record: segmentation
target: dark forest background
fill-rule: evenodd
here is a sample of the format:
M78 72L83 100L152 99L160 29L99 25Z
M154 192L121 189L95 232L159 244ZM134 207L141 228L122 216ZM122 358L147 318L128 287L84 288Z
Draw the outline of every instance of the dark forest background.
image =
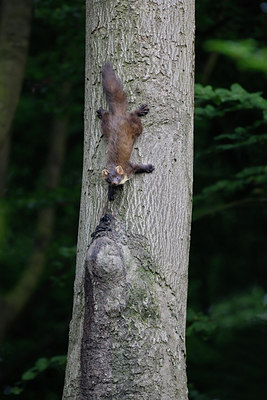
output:
M259 1L237 0L196 0L196 66L194 200L189 278L187 345L187 359L190 400L246 400L266 398L267 352L266 222L266 193L267 171L266 161L267 117L267 4ZM35 0L31 18L27 22L31 27L26 69L21 80L22 88L11 127L6 135L9 145L2 147L2 160L6 160L0 178L5 187L0 191L1 335L1 399L10 398L52 400L61 399L68 340L68 327L71 316L81 180L82 172L85 16L84 1ZM10 69L1 68L6 50L5 26L2 21L0 49L0 104L3 94L2 85ZM6 0L0 0L0 10L4 14ZM30 0L19 0L26 7Z

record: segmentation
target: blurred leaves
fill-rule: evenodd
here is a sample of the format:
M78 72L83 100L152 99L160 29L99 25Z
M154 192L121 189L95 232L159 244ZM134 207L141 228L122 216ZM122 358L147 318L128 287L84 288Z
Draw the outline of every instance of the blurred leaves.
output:
M266 194L267 178L267 165L263 166L255 166L250 168L246 168L233 176L232 179L226 179L218 181L215 184L205 187L202 192L194 197L194 205L195 209L193 217L194 222L198 219L214 213L220 211L224 210L230 207L234 207L246 202L261 201L266 201L265 198L260 198Z
M213 141L207 149L203 150L196 154L197 157L203 157L208 155L217 154L224 151L239 150L244 147L251 148L257 146L266 144L267 138L266 125L267 127L267 100L263 98L261 93L249 93L238 84L232 84L230 90L224 89L214 89L210 86L204 86L200 84L196 84L196 127L198 127L198 121L207 120L217 120L220 127L227 130L231 127L232 131L225 132L221 131L213 134ZM227 179L220 179L210 185L203 188L200 193L195 194L194 199L194 211L193 218L195 222L198 219L233 206L234 207L245 202L250 202L260 200L264 201L264 197L266 193L267 181L267 164L263 165L254 165L237 172ZM224 127L225 120L228 114L235 117ZM248 124L249 113L251 113L252 124ZM219 122L223 120L222 124Z
M232 296L216 304L211 305L209 311L206 315L202 313L197 313L191 308L188 309L187 316L188 325L187 332L188 337L193 334L200 334L204 339L214 334L216 330L220 330L220 334L223 334L223 330L240 329L245 326L259 322L260 320L265 321L267 320L267 313L266 294L262 287L254 287L251 291L238 295Z
M267 100L263 98L260 92L252 93L248 92L238 84L236 83L231 85L230 90L222 88L214 89L210 86L204 86L200 84L195 84L195 102L196 100L195 114L196 118L213 118L217 116L221 117L230 112L241 110L259 109L262 113L263 121L267 122Z
M266 96L266 15L261 10L258 2L215 2L204 0L197 3L196 68L197 82L209 82L208 86L196 83L195 94L195 150L194 205L190 264L187 345L187 356L190 400L247 400L265 397L266 357L266 238L266 138L267 105ZM82 165L85 1L79 0L70 3L59 0L34 0L34 18L31 45L24 85L14 124L6 197L0 205L1 291L5 294L20 276L33 246L36 213L43 207L55 205L57 216L53 238L48 250L46 268L39 287L28 308L12 329L2 349L3 381L7 392L26 400L45 399L57 399L61 397L65 356L57 358L52 355L67 352L68 328L71 312ZM70 114L67 156L63 177L59 189L49 192L41 190L52 116ZM71 97L65 98L60 95L60 89L65 82L71 83ZM214 58L210 65L210 52L226 56ZM15 386L10 386L21 377Z
M52 239L46 253L46 264L38 286L22 317L17 319L5 340L1 350L2 374L1 379L7 393L19 395L21 399L55 399L61 396L64 373L63 363L52 355L67 352L68 328L71 315L77 232L81 183L83 130L84 55L85 1L78 0L69 4L60 0L34 0L34 14L29 54L22 93L12 130L12 138L7 186L5 198L0 205L0 234L1 294L5 296L21 277L27 264L36 240L36 218L39 211L47 207L53 206L56 212L56 217ZM48 191L43 189L45 169L51 129L54 119L69 115L68 139L65 164L61 181L57 189ZM66 84L70 87L71 96L62 95L62 88ZM25 371L18 384L14 386L10 393L10 385L21 375L21 371ZM33 367L26 370L26 366L34 363Z
M247 400L264 397L266 390L264 383L267 371L265 366L266 352L265 340L267 331L266 313L266 232L267 170L266 161L267 123L266 79L267 63L266 16L257 2L214 2L204 0L196 3L197 21L196 50L195 127L194 201L189 276L189 292L187 346L187 358L190 400Z
M25 388L25 384L29 381L34 380L38 375L51 368L61 369L64 370L66 365L66 356L56 356L49 358L39 358L36 362L34 366L24 372L21 377L21 380L17 382L15 386L11 387L6 387L5 392L6 395L11 394L18 395L22 393Z
M250 39L242 40L238 41L226 40L221 40L217 39L215 40L210 40L206 42L204 48L209 51L215 51L219 53L227 56L233 59L236 63L239 68L245 70L252 70L260 72L267 73L267 47L260 47L256 40Z

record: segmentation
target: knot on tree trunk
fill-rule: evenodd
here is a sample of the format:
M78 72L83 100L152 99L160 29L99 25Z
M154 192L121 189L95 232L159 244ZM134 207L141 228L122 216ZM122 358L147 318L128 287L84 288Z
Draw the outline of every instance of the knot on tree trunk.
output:
M126 279L125 264L123 255L119 245L113 240L107 237L97 237L92 243L89 248L87 253L86 264L92 284L93 293L95 297L93 302L98 304L98 308L102 306L103 318L105 318L105 314L116 314L114 316L124 308L126 303L125 294Z
M87 250L85 277L85 303L83 333L81 357L81 399L95 398L104 399L114 398L119 399L143 398L141 394L144 386L149 385L153 399L159 399L160 388L158 384L158 367L154 371L155 366L163 362L163 356L160 352L160 344L162 340L166 341L166 333L163 326L159 324L160 312L158 303L157 284L158 277L149 256L144 238L126 231L123 221L107 213L102 217L98 226L92 235L93 239Z

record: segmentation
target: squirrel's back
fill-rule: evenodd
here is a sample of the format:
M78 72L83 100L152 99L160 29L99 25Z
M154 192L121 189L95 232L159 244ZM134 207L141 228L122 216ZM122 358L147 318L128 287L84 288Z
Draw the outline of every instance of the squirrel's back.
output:
M127 110L127 98L122 85L120 81L117 77L111 65L112 64L107 63L103 68L102 73L102 80L104 91L106 95L107 101L109 105L110 111L113 114L125 114Z
M108 200L114 200L115 191L115 187L123 184L129 179L130 175L143 172L150 173L154 170L153 164L133 164L130 160L132 150L135 139L142 133L142 126L140 118L148 113L149 109L145 103L130 113L127 112L127 99L121 83L110 64L106 64L103 68L102 73L102 78L103 88L106 95L110 113L100 107L97 111L97 115L102 121L102 130L108 141L107 156L107 167L102 172L103 177L109 185Z

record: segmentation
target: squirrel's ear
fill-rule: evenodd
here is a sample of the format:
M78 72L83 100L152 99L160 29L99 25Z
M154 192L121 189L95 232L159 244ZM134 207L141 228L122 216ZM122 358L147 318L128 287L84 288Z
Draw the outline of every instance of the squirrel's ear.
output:
M115 172L119 174L119 175L123 175L124 174L124 170L123 169L120 165L115 168Z
M105 180L109 174L109 171L107 169L103 169L102 172L102 176Z

